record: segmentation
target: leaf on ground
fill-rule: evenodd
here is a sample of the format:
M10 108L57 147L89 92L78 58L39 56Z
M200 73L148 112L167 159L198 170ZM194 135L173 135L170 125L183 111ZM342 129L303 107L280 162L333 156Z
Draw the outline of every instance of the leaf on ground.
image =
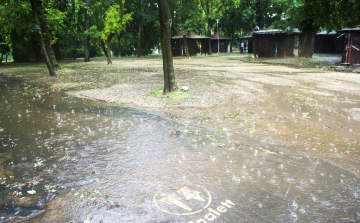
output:
M207 137L213 141L217 142L218 141L222 138L215 136L211 135L207 135Z
M30 194L35 194L37 192L33 189L29 191L26 192Z
M263 148L259 147L260 153L265 153L278 155L278 154L269 150L267 150Z
M227 132L232 130L227 128L223 128L219 130L223 131Z
M13 172L7 172L6 175L8 178L13 178L14 177Z
M33 184L34 185L36 185L40 183L38 181L34 181Z
M226 144L220 143L212 143L210 144L216 147L222 147Z
M91 222L91 218L89 217L88 217L82 222L85 223L90 223Z

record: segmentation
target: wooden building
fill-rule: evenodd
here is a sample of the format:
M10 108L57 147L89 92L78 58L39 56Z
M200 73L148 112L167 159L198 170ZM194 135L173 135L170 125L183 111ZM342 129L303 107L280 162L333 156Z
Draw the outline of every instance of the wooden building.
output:
M188 45L189 51L189 55L191 56L195 56L203 50L209 41L211 37L201 36L197 35L195 32L191 32L189 36L188 32L186 35L186 40ZM182 32L182 30L180 30L180 31L176 36L171 38L172 55L175 56L186 56L186 50Z
M248 35L249 36L245 36L239 37L240 43L241 44L242 40L245 44L246 42L246 51L244 48L244 52L251 53L253 53L254 46L253 35L254 31L259 31L260 29L257 25L256 25L253 29ZM262 30L266 30L265 24L262 29L261 27L261 31ZM239 47L240 49L240 44Z
M288 30L269 29L271 30L259 30L253 32L254 52L255 56L260 57L288 57L294 56L295 35L298 35L300 32L296 29L290 34L288 34Z
M227 51L227 47L231 39L232 38L226 38L221 35L218 32L214 34L211 39L211 47L212 53L226 53Z
M253 53L253 39L252 32L247 36L243 36L238 38L240 41L240 45L242 41L245 43L246 43L246 52L244 49L244 54L245 52L249 53Z
M331 32L327 33L327 31L323 31L315 34L314 37L314 53L318 53L337 54L341 54L343 50L343 47L345 39L345 35L343 34L338 34L336 31L332 30Z
M349 65L360 64L360 25L359 25L351 27L340 30L337 31L345 34L346 39L343 46L342 60L341 63L347 65Z

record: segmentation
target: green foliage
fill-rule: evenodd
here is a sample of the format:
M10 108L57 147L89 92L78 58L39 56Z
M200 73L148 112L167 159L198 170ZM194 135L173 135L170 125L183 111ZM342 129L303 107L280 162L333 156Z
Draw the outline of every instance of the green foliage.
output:
M179 17L180 22L179 25L183 30L183 36L187 33L191 33L193 31L202 30L205 26L205 22L203 18L203 11L199 4L199 2L195 0L177 0L175 2L177 10L176 11L176 16Z
M302 30L312 24L313 32L318 32L316 31L323 30L340 29L346 27L353 26L360 23L360 17L359 13L355 13L360 10L360 1L356 1L348 0L350 1L336 0L332 1L326 0L316 0L312 1L308 0L287 0L284 4L284 20L275 22L274 27L283 29L289 26L293 28L295 27Z
M151 91L150 94L151 95L156 97L160 97L163 93L163 89L165 89L163 87L160 87L156 88L157 89Z
M186 92L170 92L172 93L168 93L163 97L168 98L170 98L172 102L174 102L185 99L190 99L194 97L190 95Z
M126 26L131 20L132 22L132 18L133 12L122 15L123 12L120 9L120 5L116 4L114 5L109 7L109 8L106 13L105 22L105 26L102 33L102 40L106 40L110 34L117 34L117 36L121 32L126 30Z
M90 43L92 44L96 44L100 42L101 40L101 35L102 35L101 31L99 31L96 25L94 25L90 27L89 31L85 31L84 34L89 36L90 38Z

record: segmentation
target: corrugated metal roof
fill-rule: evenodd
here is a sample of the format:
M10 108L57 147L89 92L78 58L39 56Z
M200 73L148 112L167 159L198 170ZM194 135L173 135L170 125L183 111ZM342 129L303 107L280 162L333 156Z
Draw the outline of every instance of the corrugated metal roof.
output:
M325 31L319 32L314 35L335 35L338 33L334 30L331 30L331 32L327 33L326 29Z
M186 36L186 38L198 39L211 38L207 36L193 35L191 36ZM170 38L172 39L180 39L184 37L182 36L176 36L174 37Z
M272 29L264 30L254 31L254 35L265 34L284 34L289 32L290 30L289 28L285 30L276 29ZM292 33L297 34L301 33L298 28L294 28Z
M351 26L353 27L345 28L337 31L340 32L345 32L356 31L360 31L360 25L355 25L357 26Z
M253 37L252 35L250 36L249 34L248 36L244 36L237 38L240 39L249 39Z

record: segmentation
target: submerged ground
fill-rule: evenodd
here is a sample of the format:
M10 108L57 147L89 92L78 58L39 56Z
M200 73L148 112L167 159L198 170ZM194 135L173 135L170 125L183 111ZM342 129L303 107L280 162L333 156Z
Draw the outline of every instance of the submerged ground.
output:
M0 98L2 109L0 128L2 136L0 172L4 189L0 203L3 220L16 217L16 206L30 210L22 213L23 218L33 212L36 216L27 220L55 222L89 220L96 222L200 222L216 220L220 222L330 221L347 222L360 220L359 198L360 166L359 134L360 120L360 74L356 72L333 72L331 68L294 58L273 61L229 54L187 59L174 58L176 81L179 87L187 86L190 90L163 95L160 88L163 84L162 61L160 56L115 59L110 67L101 59L86 63L79 61L62 62L58 79L49 77L44 64L5 64L0 71L3 87L9 91ZM42 186L43 195L36 197L30 193L38 184ZM48 165L43 170L29 171L34 164ZM16 124L28 114L38 114L22 124ZM22 142L30 148L18 148L26 134L31 136ZM7 84L15 79L21 84L11 88ZM20 92L21 100L7 97ZM13 152L9 147L15 139ZM16 182L9 174L15 174ZM306 68L306 64L317 68ZM42 148L47 149L46 157Z

